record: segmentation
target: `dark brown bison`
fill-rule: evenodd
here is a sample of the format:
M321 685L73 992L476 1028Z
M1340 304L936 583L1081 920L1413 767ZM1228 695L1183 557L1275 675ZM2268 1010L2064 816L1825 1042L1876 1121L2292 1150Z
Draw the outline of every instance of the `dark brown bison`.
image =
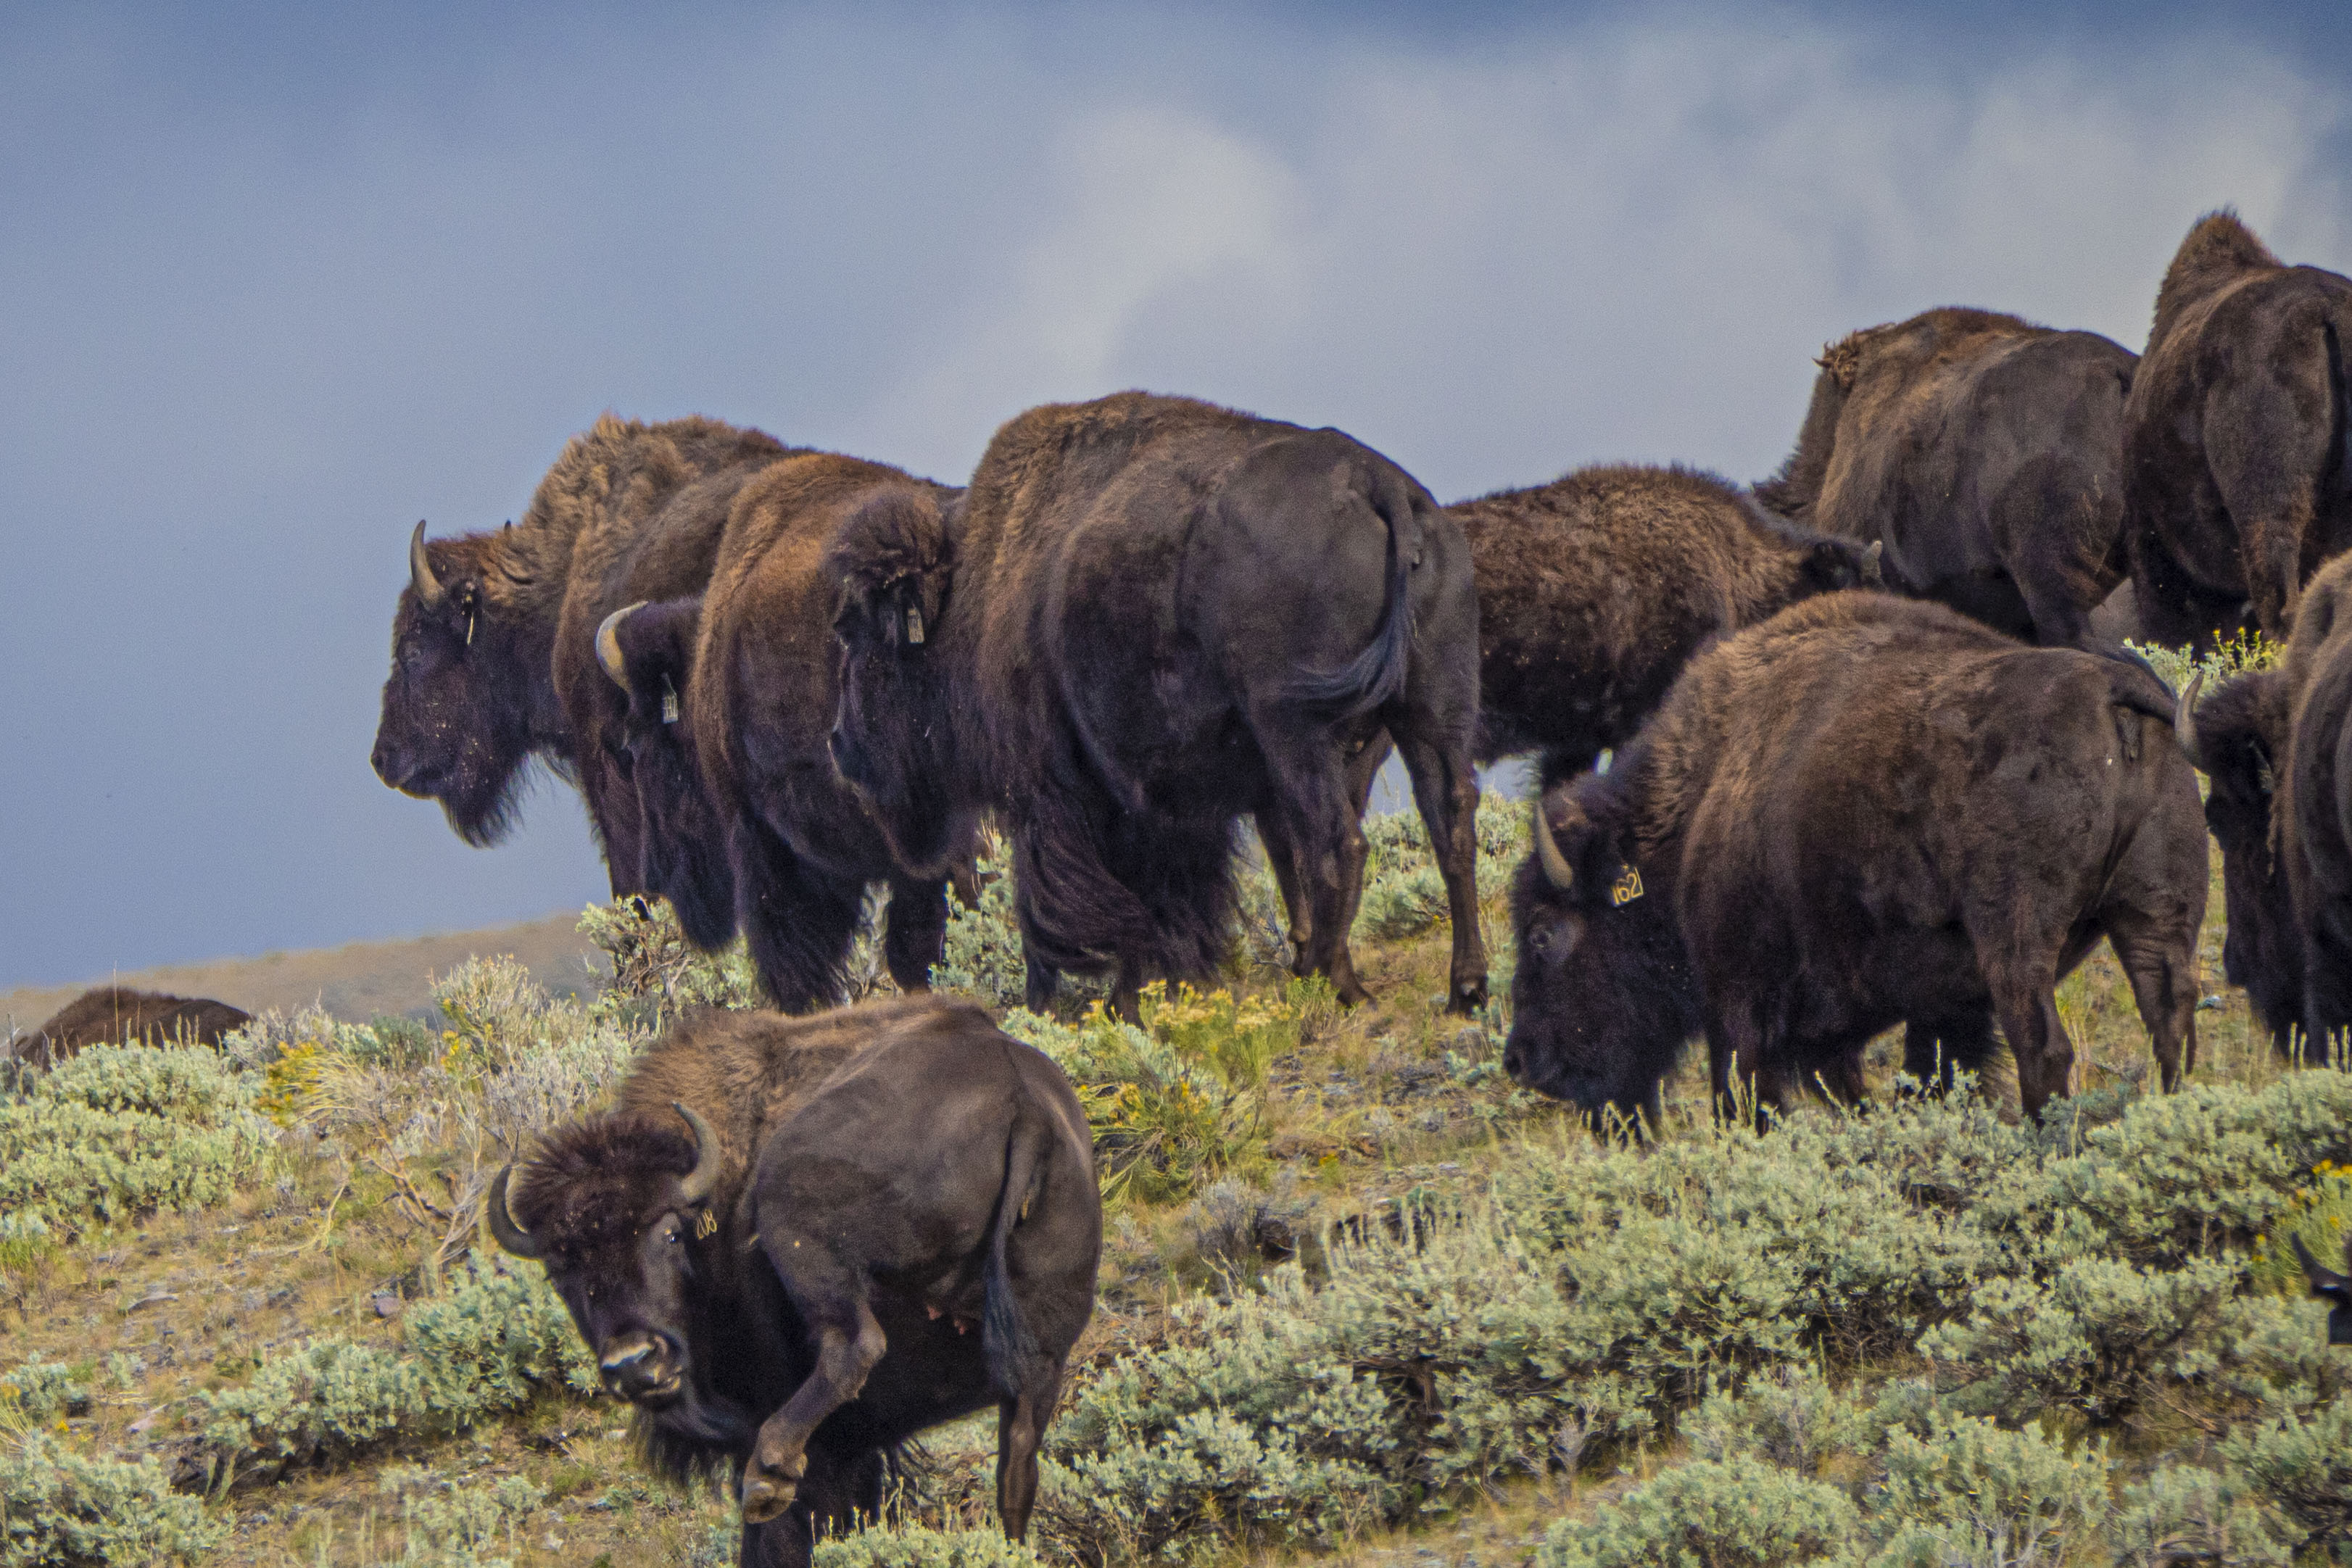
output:
M761 1013L694 1014L647 1051L609 1113L561 1130L492 1183L486 1217L504 1248L544 1263L612 1392L637 1405L637 1434L656 1468L680 1478L723 1469L740 1476L744 1564L807 1564L814 1529L852 1530L879 1511L886 1456L918 1431L994 1405L999 1411L998 1499L1007 1535L1023 1536L1037 1485L1036 1447L1056 1403L1066 1357L1091 1313L1101 1238L1100 1204L1085 1113L1058 1068L968 1004L915 998L793 1019Z
M2125 396L2133 381L2135 356L2097 333L2042 328L2011 316L1966 308L1946 308L1856 332L1825 349L1796 448L1775 478L1756 486L1758 500L1790 519L1829 533L1885 543L1887 584L1947 604L2012 635L2058 646L2084 643L2091 612L2124 576L2120 461Z
M410 542L410 586L400 595L394 625L394 660L372 758L380 779L408 794L439 800L454 831L472 845L493 844L512 826L529 759L537 757L582 788L616 895L635 891L640 852L625 758L607 734L622 706L597 669L592 645L595 627L618 604L700 591L735 491L746 479L789 450L766 434L698 417L649 425L606 416L570 443L537 489L520 526L426 542L421 522Z
M2291 1238L2293 1249L2308 1281L2313 1295L2332 1303L2328 1322L2328 1343L2352 1345L2352 1279L2321 1266L2299 1236ZM2352 1238L2346 1239L2345 1256L2347 1268L2352 1268Z
M2222 210L2200 219L2185 239L2160 285L2149 341L2124 411L2125 534L2143 623L2152 641L2204 647L2242 625L2245 603L2266 635L2282 639L2292 630L2301 589L2324 560L2352 547L2352 399L2347 398L2344 356L2352 330L2352 279L2316 267L2284 266L2233 214Z
M596 639L601 659L630 702L626 730L646 832L646 884L676 904L690 937L724 939L740 925L763 986L783 1009L797 1012L837 1000L869 882L887 881L891 892L884 956L902 988L923 989L942 949L947 914L943 881L901 872L866 804L835 774L827 742L837 701L836 583L821 570L826 546L845 519L866 505L950 506L958 493L863 459L810 453L773 463L740 493L704 598L631 610L609 619ZM960 868L971 860L970 834L950 859Z
M1906 1065L1918 1075L1983 1063L1997 1020L2015 1056L2021 1097L2029 1114L2066 1089L2073 1052L2053 989L2105 934L2126 972L2168 1088L2195 1060L2196 938L2206 899L2206 852L2194 778L2171 738L2172 695L2143 666L2083 651L2027 648L1938 605L1847 592L1804 602L1697 655L1658 713L1604 775L1588 775L1539 800L1535 846L1513 890L1520 953L1507 1066L1522 1082L1593 1111L1655 1112L1660 1082L1690 1035L1705 1032L1719 1097L1753 1086L1759 1105L1781 1104L1816 1081L1846 1100L1862 1094L1861 1050L1874 1033L1906 1024Z
M9 1042L8 1054L27 1064L47 1069L92 1045L125 1044L157 1045L187 1043L217 1046L224 1036L250 1023L250 1014L223 1002L110 986L89 988L40 1025Z
M2302 1038L2316 1056L2352 1026L2352 555L2326 567L2305 589L2284 661L2275 668L2242 674L2200 703L2197 679L2183 695L2179 728L2188 755L2210 779L2206 818L2222 851L2227 932L2223 958L2228 979L2242 987L2283 1052Z
M1350 1002L1364 998L1346 943L1363 853L1348 761L1382 727L1405 757L1454 912L1451 1005L1475 1007L1486 985L1474 883L1478 607L1462 532L1402 468L1336 430L1309 431L1187 400L1128 392L1089 403L1034 408L997 431L960 503L909 491L867 503L843 527L828 562L838 589L843 692L831 749L842 773L870 800L901 863L919 874L940 875L975 811L997 810L1012 841L1034 1007L1055 971L1117 971L1113 1004L1129 1014L1146 972L1192 979L1214 971L1231 943L1234 818L1252 812L1277 865L1287 860L1307 912L1303 963Z
M1547 485L1497 493L1447 507L1469 544L1478 599L1482 726L1475 754L1481 762L1520 751L1540 750L1545 787L1590 768L1598 753L1631 738L1700 643L1817 593L1875 581L1875 554L1856 543L1813 535L1767 514L1737 488L1714 476L1676 467L1612 465L1581 468Z

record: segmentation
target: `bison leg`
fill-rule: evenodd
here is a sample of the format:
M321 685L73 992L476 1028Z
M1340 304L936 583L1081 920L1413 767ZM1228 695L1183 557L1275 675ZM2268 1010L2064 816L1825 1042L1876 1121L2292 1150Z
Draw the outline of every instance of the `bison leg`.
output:
M1447 891L1453 934L1447 1010L1460 1015L1475 1011L1487 999L1487 960L1483 943L1477 903L1475 815L1479 793L1467 747L1437 745L1420 733L1408 733L1396 738L1412 781L1417 808L1426 827Z
M762 1522L743 1522L738 1553L740 1568L809 1568L813 1558L814 1532L807 1511L795 1505L780 1516Z
M864 884L831 875L804 860L764 823L749 820L737 821L730 832L740 919L761 985L782 1011L797 1014L832 1006L840 998L844 967L863 915Z
M1312 912L1305 894L1297 852L1283 828L1279 812L1266 811L1258 817L1258 831L1284 904L1293 951L1292 972L1303 976L1308 972L1306 956L1310 943ZM1356 821L1361 823L1377 775L1394 747L1383 731L1355 750L1346 764L1349 789ZM1346 883L1355 892L1343 912L1346 930L1351 931L1362 886L1365 858L1360 853L1353 864L1343 868Z
M948 915L945 883L895 876L890 879L891 893L884 943L886 962L894 981L906 992L928 991L931 967L942 958Z
M1958 1071L1980 1074L1993 1050L1992 1020L1989 1012L1979 1011L1941 1018L1916 1019L1906 1021L1903 1071L1930 1092L1948 1092L1953 1086Z
M1001 1523L1009 1540L1024 1541L1038 1487L1038 1448L1058 1399L1062 1377L1062 1365L1042 1357L1033 1362L1023 1379L1024 1394L1000 1404L998 1479L998 1497Z
M1350 814L1347 779L1328 729L1301 724L1296 714L1283 706L1259 715L1253 727L1272 779L1275 800L1258 814L1260 821L1277 819L1276 841L1287 843L1301 883L1306 946L1299 971L1327 976L1341 1003L1352 1006L1370 998L1353 971L1344 913L1360 897L1360 874L1368 850L1358 817Z
M2178 922L2151 917L2136 911L2106 911L2102 917L2112 946L2131 984L2136 1006L2149 1035L2163 1090L2176 1091L2184 1073L2193 1071L2196 1054L2195 1009L2198 998L2198 977L2194 929L2179 930Z
M858 1270L831 1254L818 1237L793 1235L789 1228L763 1221L761 1244L804 1325L815 1353L815 1367L796 1391L761 1426L742 1478L742 1515L747 1521L762 1522L781 1517L793 1501L808 1466L807 1440L824 1420L859 1394L869 1373L887 1349L886 1334L871 1311Z
M2045 1103L2070 1093L2074 1053L2072 1042L2058 1014L2054 996L2054 976L2044 967L2042 974L1988 974L1995 999L1995 1011L2014 1059L2021 1109L2027 1117L2037 1117Z

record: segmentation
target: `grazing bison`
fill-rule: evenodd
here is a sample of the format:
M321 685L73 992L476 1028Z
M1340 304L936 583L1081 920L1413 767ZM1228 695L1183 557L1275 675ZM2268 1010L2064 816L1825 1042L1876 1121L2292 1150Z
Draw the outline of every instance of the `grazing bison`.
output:
M2233 214L2221 210L2200 219L2182 243L2161 284L2149 340L2126 405L2123 443L2125 535L2143 622L2152 641L2205 648L2241 627L2246 602L2263 633L2279 640L2292 631L2301 589L2324 560L2352 547L2352 397L2347 397L2345 354L2352 335L2352 279L2316 267L2284 266Z
M725 1469L740 1477L743 1564L807 1564L814 1530L855 1529L880 1509L885 1456L920 1430L994 1405L999 1410L998 1500L1005 1532L1021 1539L1037 1490L1037 1445L1057 1399L1066 1360L1092 1311L1101 1235L1100 1204L1085 1113L1060 1071L967 1004L916 998L796 1019L710 1011L688 1017L640 1060L613 1112L552 1133L529 1159L495 1178L486 1209L494 1235L510 1252L543 1262L613 1393L638 1406L637 1435L656 1467L680 1479Z
M9 1042L9 1055L29 1065L48 1068L92 1045L198 1043L216 1047L224 1036L249 1024L252 1015L222 1002L109 986L89 989L37 1027Z
M441 803L454 831L475 846L495 843L513 824L528 760L537 757L579 784L606 857L614 895L634 891L640 855L624 758L607 732L621 706L595 666L593 630L616 604L700 591L735 489L788 450L768 435L698 417L649 425L607 416L571 441L538 488L520 527L426 542L421 522L410 542L411 581L395 608L393 670L385 684L373 766L387 785Z
M2332 1303L2328 1320L2328 1343L2352 1345L2352 1279L2320 1266L2299 1235L2292 1238L2292 1247L2305 1275L2313 1295ZM2352 1238L2346 1239L2345 1254L2347 1268L2352 1268Z
M875 462L812 453L774 462L740 492L704 596L617 612L598 632L598 655L630 705L625 726L646 832L646 884L677 904L689 937L723 940L740 925L763 986L782 1009L796 1012L837 1000L869 882L887 881L892 888L884 952L892 977L906 990L922 990L943 948L947 913L943 881L901 872L865 803L835 774L828 747L838 690L833 625L839 589L822 570L825 548L842 524L864 506L950 506L958 493ZM971 857L969 831L950 859L959 868Z
M2211 779L2206 818L2222 851L2227 932L2223 958L2228 979L2242 986L2282 1053L2292 1048L2299 1032L2315 1049L2352 1029L2352 555L2329 564L2306 588L2284 661L2277 667L2240 675L2199 704L2200 676L2183 695L2179 729L2187 755Z
M1590 768L1598 753L1630 738L1658 704L1694 650L1709 638L1760 620L1815 593L1875 582L1875 555L1857 543L1810 534L1765 513L1732 486L1713 476L1676 467L1601 465L1578 470L1547 485L1498 493L1445 507L1469 542L1478 600L1482 727L1475 753L1482 763L1512 753L1539 749L1544 787Z
M1759 1104L1780 1104L1815 1080L1843 1099L1862 1094L1861 1050L1874 1033L1906 1023L1907 1065L1917 1075L1982 1064L1997 1019L2015 1055L2021 1097L2029 1114L2065 1090L2073 1055L2052 991L2104 933L2128 975L2167 1088L2193 1062L2197 936L2206 899L2206 852L2194 779L2171 739L2172 696L2143 666L2080 651L2027 648L1942 607L1866 592L1811 600L1702 652L1614 767L1542 798L1513 896L1520 951L1507 1066L1523 1083L1593 1110L1655 1111L1660 1082L1690 1034L1706 1033L1718 1096L1753 1085Z
M1128 392L1088 403L1033 408L997 431L959 504L911 490L869 501L843 526L828 562L840 596L841 700L831 749L842 773L870 800L902 866L940 875L974 811L998 810L1014 848L1018 914L1029 955L1032 1006L1043 1006L1053 971L1117 969L1113 1005L1130 1017L1146 971L1191 979L1213 972L1230 944L1234 818L1253 812L1276 865L1287 861L1307 912L1303 962L1351 1003L1368 996L1352 970L1344 916L1359 894L1363 846L1347 763L1382 727L1403 753L1448 890L1454 922L1450 1005L1475 1008L1486 986L1474 884L1478 616L1468 552L1459 529L1402 468L1336 430L1308 430L1187 400Z
M1888 584L1947 604L2012 635L2058 646L2085 642L2090 614L2124 575L2120 460L2125 396L2133 381L2135 356L2099 334L2041 328L2004 313L1943 307L1903 321L1859 330L1825 349L1796 448L1775 478L1756 486L1757 498L1782 517L1832 534L1885 543Z

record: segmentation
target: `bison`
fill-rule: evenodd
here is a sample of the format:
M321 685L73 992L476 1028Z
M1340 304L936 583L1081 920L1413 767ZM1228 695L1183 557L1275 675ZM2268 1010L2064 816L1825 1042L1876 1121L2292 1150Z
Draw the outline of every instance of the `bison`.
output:
M89 989L37 1027L8 1042L9 1055L27 1064L47 1069L92 1045L129 1044L155 1045L191 1043L217 1046L223 1038L251 1022L250 1014L220 1001L107 986Z
M1045 1056L998 1031L977 1007L923 997L800 1018L711 1011L690 1016L646 1051L608 1113L551 1133L528 1159L493 1179L485 1217L502 1247L543 1263L612 1392L637 1406L637 1437L655 1468L679 1478L725 1471L740 1479L743 1564L807 1564L815 1531L855 1528L879 1511L886 1457L921 1429L993 1406L999 1410L998 1502L1006 1534L1021 1539L1036 1493L1038 1442L1056 1403L1067 1356L1092 1312L1102 1212L1086 1116L1067 1081Z
M1591 767L1598 753L1627 740L1659 703L1694 650L1712 636L1754 622L1812 594L1876 582L1876 548L1815 535L1768 515L1734 486L1715 476L1677 467L1612 465L1581 468L1547 485L1494 494L1445 507L1469 543L1478 601L1482 727L1475 753L1481 763L1516 752L1541 751L1541 782L1546 788Z
M2228 979L2242 986L2282 1053L2293 1048L2298 1033L2320 1051L2352 1026L2352 555L2330 563L2305 588L2284 661L2274 668L2241 674L2200 703L2201 673L2183 695L2179 728L2189 758L2210 778L2206 816L2222 852L2227 931L2223 958Z
M2108 339L2088 331L2053 329L1980 308L1947 308L1855 332L1825 349L1796 447L1775 477L1754 487L1759 501L1789 519L1850 538L1885 541L1887 581L1913 594L1943 602L2012 635L2056 646L2086 643L2091 613L2124 577L2120 462L2125 397L2134 380L2135 355Z
M2124 530L2141 619L2151 641L2205 648L2242 625L2246 603L2264 634L2282 640L2292 631L2302 588L2324 560L2352 547L2352 409L2343 361L2352 328L2352 278L2312 267L2285 267L2232 212L2203 216L2186 235L2160 286L2150 337L2124 410Z
M833 627L838 589L821 570L826 546L845 520L867 505L951 506L957 493L877 463L811 453L774 462L740 493L704 598L626 609L607 618L595 639L600 659L630 706L625 727L646 831L645 883L677 906L687 935L709 946L742 928L763 987L782 1009L798 1013L837 998L869 882L887 881L892 888L884 954L893 978L905 989L921 990L942 951L947 915L943 881L901 872L866 805L835 774L827 745L838 694ZM960 869L971 858L969 831L950 859Z
M428 542L420 522L409 543L410 584L399 597L394 625L393 659L372 759L380 779L406 794L437 800L458 836L475 846L495 843L512 827L528 762L535 756L580 786L606 861L614 896L635 891L640 857L635 800L613 730L621 706L598 671L592 646L595 627L618 603L700 591L736 488L789 450L765 434L697 417L650 425L605 416L569 444L537 489L520 526Z
M1811 600L1715 645L1694 659L1657 714L1604 774L1588 775L1538 800L1532 852L1517 874L1512 900L1520 951L1506 1066L1522 1082L1593 1112L1656 1113L1660 1082L1690 1035L1706 1034L1719 1102L1752 1086L1759 1107L1783 1104L1811 1082L1847 1100L1862 1095L1861 1049L1880 1030L1906 1025L1906 1066L1923 1078L1984 1062L1997 1020L2015 1056L2021 1099L2029 1115L2066 1089L2073 1052L2052 991L2104 933L2128 976L2168 1089L2194 1063L2198 933L2206 900L2206 851L2194 777L2172 739L2173 696L2143 665L2084 651L2026 647L1940 605L1852 591Z
M950 505L913 491L871 500L844 524L827 559L840 598L841 695L831 751L843 775L868 798L900 863L917 874L939 875L974 811L997 810L1014 849L1017 912L1031 960L1031 1005L1043 1006L1053 971L1116 969L1113 1006L1130 1017L1146 971L1191 979L1214 971L1230 944L1235 818L1252 812L1277 865L1287 860L1307 913L1302 964L1351 1003L1367 998L1349 956L1344 912L1354 907L1363 853L1348 761L1382 727L1403 753L1445 882L1454 918L1450 1005L1475 1008L1486 986L1474 884L1477 602L1462 532L1401 467L1338 431L1307 429L1180 398L1131 392L1022 413L995 433L962 498Z

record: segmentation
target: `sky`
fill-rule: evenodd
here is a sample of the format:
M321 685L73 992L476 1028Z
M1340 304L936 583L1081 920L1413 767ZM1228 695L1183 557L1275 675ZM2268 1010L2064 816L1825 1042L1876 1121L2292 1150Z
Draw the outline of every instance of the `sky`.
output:
M409 528L459 533L516 517L565 440L607 410L652 420L698 412L960 482L1002 421L1031 404L1146 386L1350 431L1451 500L1606 460L1685 461L1752 480L1786 455L1823 341L1939 304L1980 304L2141 346L2162 268L2197 215L2230 204L2285 258L2352 271L2352 21L2338 5L2046 5L1538 6L9 6L0 23L0 987L70 982L140 967L519 920L595 899L605 882L574 794L544 780L509 841L474 851L367 766Z

